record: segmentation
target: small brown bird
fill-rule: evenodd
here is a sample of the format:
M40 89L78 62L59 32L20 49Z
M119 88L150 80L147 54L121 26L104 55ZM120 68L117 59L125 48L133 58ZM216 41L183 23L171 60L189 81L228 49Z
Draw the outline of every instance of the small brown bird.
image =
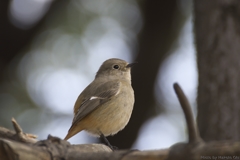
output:
M74 109L74 116L72 124L64 140L67 140L79 132L85 130L93 135L102 137L108 145L112 148L112 147L105 137L109 135L114 135L125 127L130 119L133 108L134 102L134 92L131 85L131 77L130 72L131 68L134 63L130 64L123 60L114 58L113 59L109 59L104 62L99 69L92 83L89 84L82 92L79 96L75 104Z

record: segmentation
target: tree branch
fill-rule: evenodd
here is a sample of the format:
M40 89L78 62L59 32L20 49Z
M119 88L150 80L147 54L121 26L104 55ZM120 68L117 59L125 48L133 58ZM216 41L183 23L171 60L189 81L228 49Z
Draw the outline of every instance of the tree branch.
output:
M238 155L240 155L240 141L236 142L232 141L218 141L206 143L200 138L196 124L194 122L192 111L187 99L179 85L175 82L174 88L183 109L188 127L189 139L188 143L179 143L175 144L169 148L160 150L139 151L127 150L120 150L112 152L112 151L108 146L100 144L90 144L72 145L68 142L57 137L49 135L46 140L38 141L36 143L35 137L30 134L23 133L22 129L18 123L13 118L12 121L16 133L5 128L0 127L0 159L3 160L54 160L62 159L67 160L74 160L85 159L89 160L93 159L102 160L163 160L187 160L218 159L239 159Z
M190 104L189 103L187 98L181 88L178 84L179 83L174 83L173 87L180 103L184 113L187 125L188 131L189 143L198 142L202 141L199 135L199 132L196 124L194 118L191 108Z

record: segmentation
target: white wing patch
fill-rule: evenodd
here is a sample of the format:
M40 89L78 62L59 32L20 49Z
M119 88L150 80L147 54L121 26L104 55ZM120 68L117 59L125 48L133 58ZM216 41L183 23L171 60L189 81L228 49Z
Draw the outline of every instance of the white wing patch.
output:
M88 100L99 99L100 99L100 97L93 96Z
M118 89L117 94L116 92L115 96L119 94L120 93L120 89Z
M112 97L116 96L117 95L121 92L120 85L121 87L121 82L109 81L111 82L107 82L94 91L93 95L88 98L89 97L84 97L88 99L85 99L83 100L74 116L72 127L74 126L80 121L87 115L97 108L101 106L103 104L112 99ZM107 86L110 86L109 90L106 90Z

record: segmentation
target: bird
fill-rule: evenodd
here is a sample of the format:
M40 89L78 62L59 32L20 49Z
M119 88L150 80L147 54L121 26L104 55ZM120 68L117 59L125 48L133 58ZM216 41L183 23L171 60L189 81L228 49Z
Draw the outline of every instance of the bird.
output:
M135 100L134 95L134 91L131 85L131 68L135 63L129 63L124 60L119 59L115 58L111 58L103 62L96 74L94 80L81 92L76 101L74 107L74 117L70 128L64 140L67 140L78 133L84 130L94 136L103 138L106 144L112 149L115 148L110 144L106 138L106 136L113 135L119 132L126 126L130 119L132 112Z

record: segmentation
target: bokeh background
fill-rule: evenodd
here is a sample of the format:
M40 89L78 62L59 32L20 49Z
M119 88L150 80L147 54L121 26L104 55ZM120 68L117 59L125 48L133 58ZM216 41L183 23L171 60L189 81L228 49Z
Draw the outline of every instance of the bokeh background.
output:
M192 0L174 0L170 1L160 0L71 0L67 1L63 0L54 1L48 0L14 0L0 2L0 94L0 126L12 129L11 118L14 117L22 127L25 132L36 134L39 140L47 138L48 134L59 137L64 138L71 124L73 116L72 108L79 94L94 78L96 71L104 60L111 58L120 58L130 62L138 62L137 66L132 69L132 81L135 92L136 100L132 117L127 127L116 135L109 138L110 142L120 148L152 149L168 147L176 142L185 141L186 133L185 122L182 111L172 88L173 83L177 82L181 85L191 104L195 107L197 80L197 74L193 32L192 5ZM98 143L99 139L91 136L85 132L81 132L69 140L72 144Z

